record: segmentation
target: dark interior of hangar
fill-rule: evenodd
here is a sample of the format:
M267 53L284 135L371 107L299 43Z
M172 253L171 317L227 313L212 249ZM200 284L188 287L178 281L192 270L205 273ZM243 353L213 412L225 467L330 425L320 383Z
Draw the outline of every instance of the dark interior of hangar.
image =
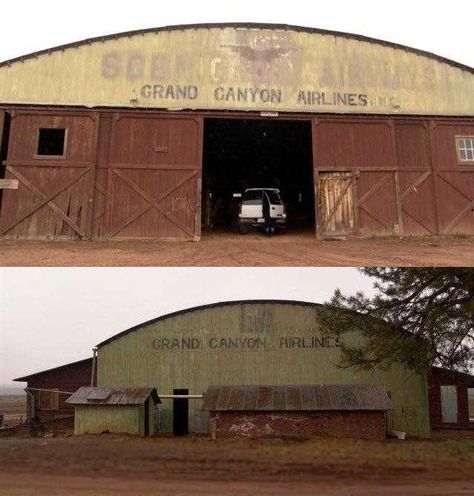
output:
M244 192L246 188L279 188L286 208L289 231L314 228L314 200L312 154L311 123L304 121L282 121L243 119L225 119L207 118L204 125L203 182L202 224L205 231L222 230L237 230L240 200L233 195Z

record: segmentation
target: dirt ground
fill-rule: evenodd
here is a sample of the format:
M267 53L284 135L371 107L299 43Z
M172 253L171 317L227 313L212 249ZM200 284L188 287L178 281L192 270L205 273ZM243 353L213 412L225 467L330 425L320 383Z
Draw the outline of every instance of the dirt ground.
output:
M474 266L474 237L440 237L352 239L340 241L317 241L311 233L299 234L286 234L266 237L258 233L241 236L231 233L203 235L201 242L145 241L124 241L102 242L78 241L26 241L0 240L0 265L5 266L434 266Z
M474 495L474 440L426 441L391 441L382 443L335 439L320 439L304 441L273 439L255 441L246 439L214 441L198 437L141 439L123 436L104 435L97 437L92 436L43 438L15 437L0 438L0 493L15 496L95 495L142 495L146 494L201 495L314 495L418 495Z
M0 411L4 414L3 423L3 427L9 427L15 425L24 421L26 416L26 395L0 395Z

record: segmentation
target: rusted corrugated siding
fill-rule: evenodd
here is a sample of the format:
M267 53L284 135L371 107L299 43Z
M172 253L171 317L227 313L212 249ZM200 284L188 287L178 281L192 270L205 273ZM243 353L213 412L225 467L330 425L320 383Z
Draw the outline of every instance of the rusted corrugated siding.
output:
M210 386L203 397L203 409L211 411L301 411L352 410L370 410L387 411L393 408L386 392L379 386L363 384L341 384L333 385L322 384L314 385L256 386L252 385L242 386Z
M136 387L130 388L114 388L92 387L81 387L72 395L67 399L67 403L71 405L143 405L148 398L152 397L154 401L158 402L155 389L151 388Z
M305 304L244 302L193 310L149 323L101 345L98 351L98 384L103 387L130 386L144 386L155 387L163 394L172 394L174 388L187 388L191 394L203 394L211 384L237 385L246 384L262 385L315 384L369 384L382 386L389 393L394 406L389 427L407 431L414 435L427 435L429 431L427 384L425 376L395 365L388 371L357 372L337 367L341 350L330 340L327 347L312 347L312 338L321 336L318 320L318 306ZM163 431L171 432L170 405L165 402L160 408L162 420L159 425ZM250 410L256 407L257 396L235 399L243 403L243 407ZM175 349L161 349L163 339L178 339ZM194 411L201 409L201 401L191 401L190 406L190 419L192 424ZM225 347L233 340L243 339L247 345L243 347ZM347 344L359 342L361 338L358 334L345 336ZM273 400L275 404L284 406L285 400L281 395ZM306 348L299 347L302 337L306 338ZM265 345L254 346L257 339L265 341ZM190 339L195 339L193 348L189 348ZM180 347L184 340L184 348Z

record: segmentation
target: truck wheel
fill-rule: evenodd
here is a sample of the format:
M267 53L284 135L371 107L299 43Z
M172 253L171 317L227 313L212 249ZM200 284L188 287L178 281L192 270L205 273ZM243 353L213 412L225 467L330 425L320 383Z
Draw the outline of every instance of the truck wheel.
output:
M248 234L248 230L247 226L246 226L242 224L239 225L239 230L240 234L244 235L247 234Z

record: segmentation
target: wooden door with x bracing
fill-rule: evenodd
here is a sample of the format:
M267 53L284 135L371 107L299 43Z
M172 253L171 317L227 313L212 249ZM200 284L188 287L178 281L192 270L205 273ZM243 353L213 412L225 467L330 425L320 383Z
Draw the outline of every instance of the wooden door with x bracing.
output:
M7 159L5 163L5 178L15 182L16 188L3 191L0 213L0 236L6 238L29 239L86 239L90 237L95 165L97 144L98 114L92 113L78 113L61 111L44 113L36 111L16 111L12 113Z
M355 179L353 173L343 172L319 172L316 176L316 184L315 193L317 200L317 230L318 236L341 236L353 234L355 225L354 218L354 183Z
M110 239L177 239L194 240L199 238L199 210L200 156L202 132L202 122L197 118L133 114L115 114L112 118L109 160L107 167L106 185L97 184L102 190L105 196L104 209L104 227L101 231L101 236Z

